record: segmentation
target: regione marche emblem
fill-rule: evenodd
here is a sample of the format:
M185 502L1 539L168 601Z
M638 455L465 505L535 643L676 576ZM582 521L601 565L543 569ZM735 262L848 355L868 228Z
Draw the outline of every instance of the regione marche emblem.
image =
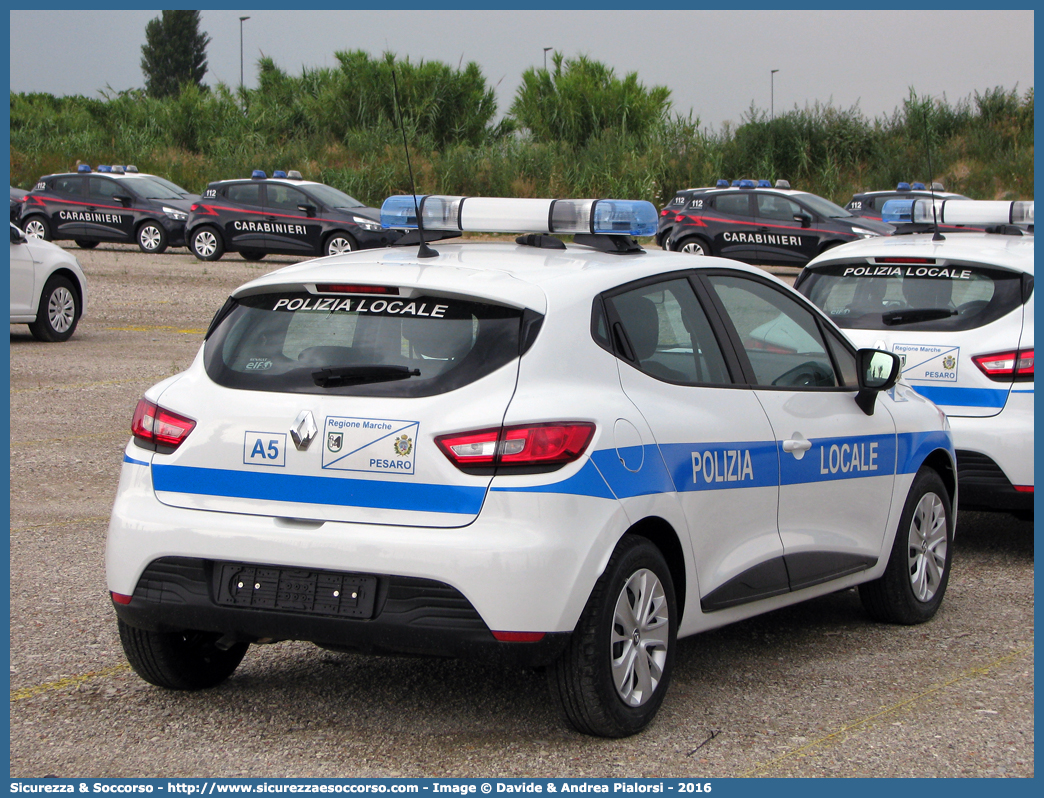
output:
M329 451L335 453L341 450L343 443L343 433L332 433L328 433L328 438L327 447Z
M413 444L412 440L405 433L394 440L394 449L397 456L406 457L412 453Z

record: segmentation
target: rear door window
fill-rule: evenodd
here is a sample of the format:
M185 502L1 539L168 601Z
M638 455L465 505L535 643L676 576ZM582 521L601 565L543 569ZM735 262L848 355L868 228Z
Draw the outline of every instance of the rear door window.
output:
M261 206L260 191L260 183L249 183L247 184L235 184L228 187L226 194L229 201L245 205L256 206Z
M897 328L926 331L952 331L972 329L993 321L1014 310L1022 302L1021 277L1018 273L971 264L947 263L903 264L867 264L865 260L857 263L835 264L813 270L799 285L799 290L843 328L874 329Z
M447 392L483 377L518 357L522 310L464 299L427 296L401 297L318 295L302 291L265 294L232 300L206 341L204 356L207 373L216 383L233 388L266 391L377 396L428 396Z

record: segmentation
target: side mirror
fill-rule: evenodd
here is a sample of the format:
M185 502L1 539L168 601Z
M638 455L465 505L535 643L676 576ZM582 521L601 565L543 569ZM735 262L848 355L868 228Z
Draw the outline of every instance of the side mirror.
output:
M132 202L132 197L125 195L114 195L113 198L115 200L125 207L129 207Z
M809 228L812 222L812 218L809 214L800 213L794 215L794 221L800 223L802 228Z
M866 348L857 352L857 369L859 389L855 401L865 414L874 415L877 394L894 386L898 380L902 360L896 355L886 351Z
M309 204L302 204L297 206L297 209L308 217L311 218L315 216L317 211L316 206Z
M10 240L12 244L21 244L26 242L27 240L26 236L17 227L12 224L10 227Z

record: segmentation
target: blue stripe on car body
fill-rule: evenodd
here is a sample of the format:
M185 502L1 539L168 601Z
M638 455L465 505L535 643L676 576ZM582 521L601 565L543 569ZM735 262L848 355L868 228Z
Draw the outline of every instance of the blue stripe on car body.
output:
M967 388L944 386L920 385L910 386L918 393L939 405L961 407L1003 408L1010 389Z

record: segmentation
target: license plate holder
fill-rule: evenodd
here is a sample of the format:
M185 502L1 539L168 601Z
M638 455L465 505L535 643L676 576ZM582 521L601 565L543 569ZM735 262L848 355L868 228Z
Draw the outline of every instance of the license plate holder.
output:
M300 569L227 562L215 564L216 601L221 605L315 615L351 618L372 618L377 584L376 576L311 569Z

